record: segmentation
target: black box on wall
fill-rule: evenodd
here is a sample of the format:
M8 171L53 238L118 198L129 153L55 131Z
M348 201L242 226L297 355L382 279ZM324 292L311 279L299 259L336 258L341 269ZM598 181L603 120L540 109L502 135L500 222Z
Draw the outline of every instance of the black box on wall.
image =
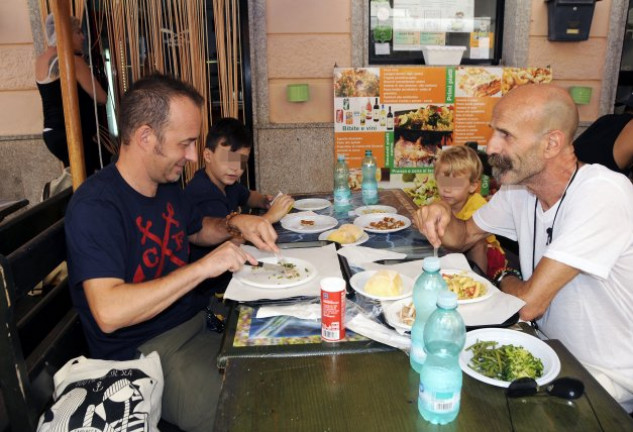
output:
M548 40L553 41L582 41L588 39L595 6L596 0L546 0L548 11Z

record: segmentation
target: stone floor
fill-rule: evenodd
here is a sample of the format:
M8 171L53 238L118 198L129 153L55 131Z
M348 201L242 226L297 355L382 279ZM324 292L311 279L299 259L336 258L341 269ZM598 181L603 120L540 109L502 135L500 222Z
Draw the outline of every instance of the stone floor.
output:
M0 137L0 198L7 199L18 199L25 198L29 200L29 207L39 202L44 185L49 181L59 176L62 171L62 165L48 150L40 136L28 136L24 137Z

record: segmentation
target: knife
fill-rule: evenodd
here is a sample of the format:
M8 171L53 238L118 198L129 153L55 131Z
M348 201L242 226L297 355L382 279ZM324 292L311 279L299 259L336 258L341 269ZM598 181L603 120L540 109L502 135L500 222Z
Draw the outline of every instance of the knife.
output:
M284 266L283 265L258 261L259 262L255 265L248 263L250 262L245 262L245 266L246 265L253 267L259 267L268 270L277 271L281 271L285 273L288 269Z

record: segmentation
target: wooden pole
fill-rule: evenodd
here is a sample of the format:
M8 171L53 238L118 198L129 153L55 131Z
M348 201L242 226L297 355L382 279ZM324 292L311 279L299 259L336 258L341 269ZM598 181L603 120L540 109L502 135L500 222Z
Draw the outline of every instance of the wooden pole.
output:
M51 6L54 18L57 43L58 60L60 68L60 76L65 124L70 166L72 176L73 190L76 190L86 177L83 145L75 70L74 55L70 17L69 0L51 0Z

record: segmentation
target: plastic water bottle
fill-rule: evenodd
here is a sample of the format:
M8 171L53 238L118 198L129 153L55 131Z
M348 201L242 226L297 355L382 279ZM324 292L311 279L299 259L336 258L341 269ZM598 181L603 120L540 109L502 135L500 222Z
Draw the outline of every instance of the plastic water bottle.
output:
M378 187L376 179L376 172L377 168L376 161L372 154L371 150L365 150L365 156L362 162L362 186L361 184L362 202L366 205L373 205L378 203Z
M425 324L431 314L436 308L438 292L448 290L447 285L440 273L440 260L436 257L428 257L423 260L423 271L420 276L416 279L413 290L413 301L416 312L416 317L411 332L411 339L410 362L412 368L419 373L426 359L427 355L424 348L424 332Z
M460 407L462 380L462 372L458 362L459 355L464 346L466 331L463 319L457 310L457 294L449 291L443 291L438 294L437 310L432 313L427 322L424 331L424 340L427 357L420 374L418 409L424 419L434 424L446 424L453 421L457 417Z
M351 207L351 193L348 182L349 170L345 160L344 155L339 155L334 170L334 189L333 193L334 197L334 208L336 212L347 212Z

